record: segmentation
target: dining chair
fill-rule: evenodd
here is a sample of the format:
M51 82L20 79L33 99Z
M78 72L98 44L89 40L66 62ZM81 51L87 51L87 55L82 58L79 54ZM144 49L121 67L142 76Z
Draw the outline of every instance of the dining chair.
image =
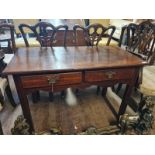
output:
M3 52L2 51L1 49L0 52L0 103L2 107L4 104L5 98L5 94L7 95L8 99L13 107L16 107L16 104L13 97L9 84L8 79L7 77L2 76L2 74L1 74L4 69L7 65L3 60L5 56Z
M155 68L154 64L155 58L155 25L153 25L149 20L144 22L143 22L138 25L133 23L123 27L122 30L119 46L125 49L126 51L131 53L139 57L144 60L147 64L147 65L143 67L143 69L140 73L136 83L135 84L135 90L138 90L141 94L141 100L142 100L144 96L155 96L155 88L154 86L155 82L154 78L155 74ZM122 42L124 34L126 35L126 44L122 46ZM119 92L122 87L122 84L118 84L118 86L116 92L117 93Z
M4 53L10 53L8 54L12 53L15 53L16 49L15 38L15 34L14 25L7 23L9 24L0 24L0 49L2 49L6 52Z
M107 46L109 46L116 28L115 27L115 26L104 27L103 25L98 23L93 23L95 24L91 24L85 27L79 25L75 25L73 28L74 32L74 39L75 45L79 46L78 45L78 41L79 42L77 35L78 34L77 32L78 30L82 30L83 32L83 39L85 43L83 44L86 46L98 46L100 42L101 40L102 42L102 38L107 38L107 42L104 44ZM103 88L102 92L103 96L106 92L106 89L108 88ZM100 91L100 87L98 85L97 89L97 93L98 95ZM76 94L78 94L79 90L80 89L76 89Z
M35 40L39 43L41 47L47 47L62 46L66 46L66 37L68 29L68 27L67 25L63 25L55 26L50 23L46 22L40 22L34 25L21 24L19 25L19 29L23 37L26 47L30 47L29 40L26 33L24 32L25 28L28 29L29 29L33 32ZM37 91L32 94L32 98L33 102L37 102L39 99L40 98L39 91ZM53 94L51 91L49 94L50 101L53 101ZM59 33L61 33L61 38L60 38L56 35ZM61 93L61 96L63 96L64 92L63 90Z
M128 48L130 48L128 47L133 45L129 45L135 43L135 41L138 45L138 42L136 42L139 36L140 37L144 32L145 34L151 31L152 29L154 32L155 26L155 25L150 22L150 20L146 20L148 21L145 21L139 24L132 23L128 25L126 25L123 27L122 28L120 37L119 46L122 47L123 43L123 37L126 36L126 42L125 47Z
M74 25L73 29L74 31L74 35L75 45L78 45L77 35L77 31L80 30L84 31L83 32L83 36L85 43L86 46L98 46L99 42L103 39L101 38L108 38L106 44L107 47L109 45L111 40L112 40L112 37L115 31L115 26L104 27L102 24L94 23L96 24L92 24L85 27L78 25Z
M16 51L15 36L14 25L8 23L6 24L0 24L0 101L2 105L4 104L5 94L7 95L8 99L14 108L16 105L16 104L13 98L11 90L9 84L8 78L3 76L2 78L2 72L8 63L4 62L5 55L10 55L12 56L15 52Z
M40 22L32 26L30 25L25 24L21 24L19 25L19 29L25 42L26 47L30 47L29 41L27 35L24 30L26 28L30 29L33 33L34 34L34 38L39 42L41 47L46 47L61 46L65 46L66 44L66 36L68 28L68 26L66 25L61 25L56 27L50 23L44 22ZM58 31L60 31L63 30L64 34L63 35L59 41L59 38L57 36ZM63 40L63 41L61 45L60 46L60 41L61 40Z
M145 40L145 34L146 36L149 31L154 31L154 26L149 20L144 22L143 22L138 25L139 24L136 24L132 23L123 27L122 28L119 44L119 48L120 47L128 51L133 53L134 54L139 55L139 57L148 57L149 59L149 55L147 55L148 52L151 56L154 45L154 40L151 40L149 45L146 44L148 43ZM118 93L120 90L122 86L122 84L119 84L116 91ZM149 60L149 64L152 64L152 62L154 59L152 55L151 60ZM141 47L140 48L143 43L143 51ZM123 41L125 37L125 44ZM143 54L144 51L147 52L147 53ZM146 46L148 47L144 47L144 44ZM149 48L149 52L148 50ZM146 51L145 49L146 48Z

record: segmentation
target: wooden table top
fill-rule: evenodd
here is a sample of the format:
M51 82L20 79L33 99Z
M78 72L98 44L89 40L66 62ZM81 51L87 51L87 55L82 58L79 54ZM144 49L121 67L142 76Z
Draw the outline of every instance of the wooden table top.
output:
M111 68L116 68L134 66L142 66L147 63L145 62L139 58L134 55L129 53L118 47L108 46L100 47L96 47L79 46L75 47L56 47L50 48L42 47L20 48L18 49L10 63L8 64L3 73L6 74L14 74L35 73L56 72L74 71L87 70Z

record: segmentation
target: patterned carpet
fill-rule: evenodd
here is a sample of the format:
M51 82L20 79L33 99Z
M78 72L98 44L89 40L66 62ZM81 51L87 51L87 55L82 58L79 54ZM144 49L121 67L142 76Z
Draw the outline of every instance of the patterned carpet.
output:
M41 92L41 101L36 104L32 103L30 96L29 97L30 106L36 134L40 134L49 133L53 133L53 129L59 129L61 134L72 134L70 135L79 134L83 134L87 133L91 134L99 132L106 133L103 131L118 130L116 127L117 123L116 114L118 110L121 100L120 96L119 98L109 87L107 94L107 99L111 102L106 102L101 95L96 95L96 87L92 87L85 90L81 90L79 96L75 97L76 103L75 105L70 105L67 103L68 99L61 99L59 94L55 94L54 102L49 102L48 93ZM19 104L14 110L9 103L6 103L0 115L4 134L11 134L11 130L14 126L14 123L18 116L22 114L21 107ZM132 109L128 105L126 113L131 114L135 114ZM152 130L145 134L155 134L154 125ZM137 134L132 131L125 134ZM72 99L73 95L68 97ZM114 134L114 132L111 133ZM17 98L16 99L18 102Z

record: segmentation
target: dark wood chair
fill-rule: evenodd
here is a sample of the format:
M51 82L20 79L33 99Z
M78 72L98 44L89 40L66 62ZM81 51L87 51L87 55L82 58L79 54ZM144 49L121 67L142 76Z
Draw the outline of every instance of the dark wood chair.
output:
M73 28L74 32L74 37L75 43L78 47L79 45L79 41L80 43L81 39L80 37L80 41L76 38L78 38L77 36L77 32L78 30L82 30L83 32L83 39L82 37L84 44L82 45L87 46L98 46L99 42L103 39L101 38L107 38L106 46L109 46L110 44L110 42L112 38L116 28L115 26L104 27L102 24L94 23L96 24L92 24L85 27L83 27L79 25L75 25ZM106 89L108 88L103 88L102 92L103 96L106 92ZM100 88L98 85L97 90L97 95L100 91ZM79 92L79 91L77 88L76 91L77 95Z
M150 51L152 51L154 46L154 39L151 43L150 41L148 38L149 33L153 33L150 31L154 31L155 29L155 25L153 25L149 20L144 22L143 22L138 25L139 24L136 24L132 23L123 27L122 28L119 44L119 45L121 48L123 44L123 38L126 34L126 42L125 46L124 46L126 50L131 52L131 51L135 53L136 52L140 53L145 51L146 53L145 49L149 50L149 53L151 53ZM147 37L147 41L149 41L150 43L147 47L143 47L143 50L141 46L142 44L146 46L147 43L145 40L146 38L144 37Z
M2 50L6 52L4 53L15 53L16 50L15 37L14 38L15 32L14 25L10 24L0 24L0 49L4 49Z
M142 90L144 84L143 79L145 79L145 83L146 83L148 75L146 75L147 73L145 72L150 72L150 74L153 74L153 70L152 67L148 67L153 65L155 60L155 25L153 25L149 20L144 22L143 22L138 25L136 24L130 24L122 28L122 32L121 34L119 46L125 49L129 52L133 54L134 54L147 62L147 65L140 74L135 85L136 91L137 89L137 87L142 94L142 98L144 93L145 95L146 93L146 88L149 93L152 90L148 90L149 87L146 86L146 84L145 85L145 93L143 88ZM122 45L123 36L126 35L126 44L124 45ZM116 93L118 93L122 87L122 84L119 84L117 88ZM151 78L150 81L149 83L151 83ZM153 85L153 80L152 83ZM151 86L150 88L151 89Z
M66 25L60 25L56 27L50 23L44 22L40 22L35 25L31 26L32 25L22 24L19 25L19 29L22 35L25 42L26 47L30 47L27 36L24 30L26 28L30 29L32 31L33 35L40 44L41 47L47 47L62 46L66 46L66 37L68 29L68 26ZM32 98L33 102L37 102L39 99L39 91L32 93ZM53 93L51 92L50 91L49 96L51 101L53 101ZM60 39L57 35L58 32L61 32L62 34ZM64 91L61 92L61 93L63 97Z
M6 94L8 98L8 99L13 107L17 106L16 105L16 104L13 97L9 84L7 77L6 77L3 76L2 78L1 74L4 69L7 65L3 60L5 56L3 52L1 50L0 52L0 102L3 106L4 102L4 96L5 92Z
M98 46L98 44L104 37L108 38L107 41L106 46L108 46L109 45L116 28L115 27L115 26L104 27L103 25L99 24L95 23L97 24L92 24L85 27L83 27L79 25L75 25L73 28L74 32L74 36L75 44L78 45L77 34L78 29L83 30L83 38L85 42L85 44L83 45L90 46ZM108 33L109 32L111 33Z
M1 74L4 69L5 68L7 64L3 61L5 56L5 54L11 54L15 53L16 49L15 39L14 35L15 35L14 25L10 24L0 24L0 92L1 90L0 95L0 100L1 104L4 104L4 92L5 92L9 100L13 107L14 106L15 108L16 104L13 98L12 94L7 77L2 76Z
M25 24L20 24L19 26L19 30L20 30L22 35L25 42L26 47L29 47L30 46L28 40L29 39L25 36L27 36L24 30L26 28L30 29L33 32L34 36L38 42L39 42L41 47L46 47L61 46L65 46L66 44L66 38L68 27L67 25L61 25L56 27L53 25L49 23L45 22L40 22L36 24L37 25L32 26ZM64 36L63 34L63 38L61 35L61 39L57 38L57 32L63 30ZM63 42L60 41L64 40L63 41Z

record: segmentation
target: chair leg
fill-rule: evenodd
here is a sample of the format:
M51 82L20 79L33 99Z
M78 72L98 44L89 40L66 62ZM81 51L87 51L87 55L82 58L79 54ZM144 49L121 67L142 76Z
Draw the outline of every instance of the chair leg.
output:
M0 102L3 106L4 104L4 99L2 94L0 90Z
M115 86L112 86L111 88L114 93L115 91Z
M100 86L97 86L97 89L96 94L99 95L100 90Z
M140 102L142 102L142 101L144 97L144 96L141 92L140 97Z
M49 92L49 99L52 103L54 99L54 97L53 92ZM65 96L65 91L61 91L61 98L64 98Z
M36 91L32 93L32 99L33 103L37 103L40 99L40 95L39 91Z
M105 97L107 92L107 87L103 87L102 90L102 96Z
M140 111L143 107L145 105L145 101L146 99L142 93L140 93L140 100L137 111Z
M120 93L118 92L120 91L122 87L122 83L119 83L117 89L116 88L116 93Z
M14 100L11 90L8 84L6 87L6 90L5 90L8 98L10 102L13 107L16 107L17 105Z
M78 87L75 91L75 93L78 97L79 95L79 91Z
M54 97L53 92L49 92L49 99L52 103L54 99Z
M64 98L66 93L64 89L62 92L61 90L61 98Z

